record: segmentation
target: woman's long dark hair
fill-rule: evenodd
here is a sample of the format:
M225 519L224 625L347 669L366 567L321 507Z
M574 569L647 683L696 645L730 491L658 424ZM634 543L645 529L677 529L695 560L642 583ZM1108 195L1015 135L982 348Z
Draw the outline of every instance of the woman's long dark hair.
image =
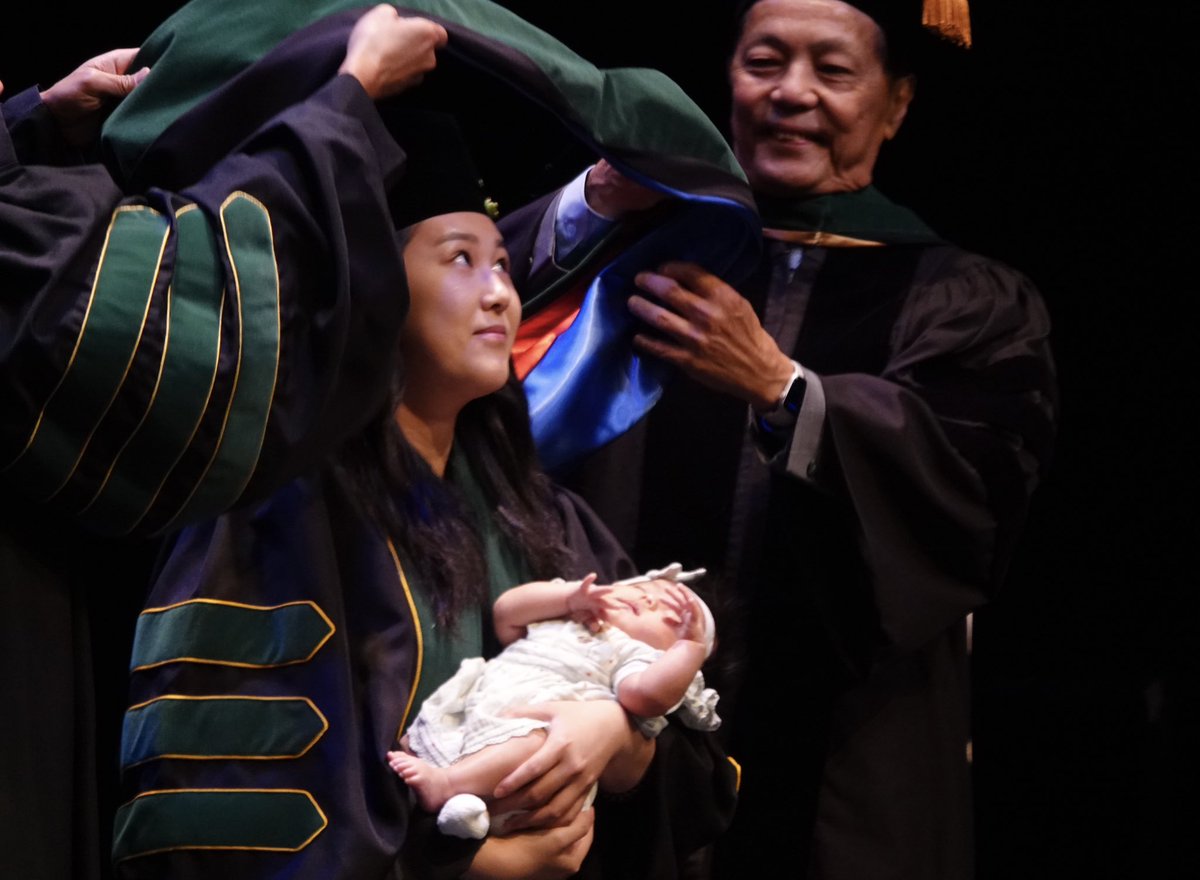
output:
M403 368L397 370L390 402L360 434L343 445L334 460L334 473L351 493L364 516L380 526L417 570L417 583L433 604L438 624L452 628L461 610L488 601L489 593L483 543L466 498L450 481L439 478L405 439L394 417L403 392ZM469 403L458 416L454 441L481 486L493 520L514 549L524 557L534 577L547 578L559 575L570 560L548 479L538 466L525 394L513 375L501 390Z

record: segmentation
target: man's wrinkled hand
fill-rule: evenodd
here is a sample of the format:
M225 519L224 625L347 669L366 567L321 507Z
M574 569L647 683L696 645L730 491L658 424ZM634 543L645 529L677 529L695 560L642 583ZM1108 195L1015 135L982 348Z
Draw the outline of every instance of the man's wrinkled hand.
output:
M605 160L601 158L589 172L585 182L585 200L591 210L608 220L618 220L629 214L649 209L664 200L664 194L635 182L617 170Z
M87 61L66 77L40 94L41 100L57 122L64 139L75 146L84 146L95 138L102 120L102 112L127 95L149 74L149 68L143 68L133 73L127 72L138 51L135 47L110 51Z
M724 281L697 265L689 263L667 263L656 272L641 272L634 281L648 296L632 296L627 304L630 311L657 334L639 333L634 340L637 349L673 364L695 380L718 391L730 394L763 411L771 409L792 376L793 364L763 328L750 303Z

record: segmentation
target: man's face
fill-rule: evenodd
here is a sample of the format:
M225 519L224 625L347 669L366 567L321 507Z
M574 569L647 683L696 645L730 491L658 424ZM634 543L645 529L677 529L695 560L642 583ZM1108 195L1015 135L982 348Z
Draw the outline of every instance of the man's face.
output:
M781 196L802 196L858 190L868 185L880 146L897 132L912 95L912 78L890 78L883 65L883 33L870 17L840 0L761 0L748 10L730 68L733 107L732 130L735 154L755 191Z

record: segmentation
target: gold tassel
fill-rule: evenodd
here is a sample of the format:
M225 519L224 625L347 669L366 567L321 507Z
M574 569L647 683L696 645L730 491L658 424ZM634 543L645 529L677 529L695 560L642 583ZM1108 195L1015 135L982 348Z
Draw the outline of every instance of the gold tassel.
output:
M923 9L922 24L947 39L965 48L970 48L972 42L968 0L924 0Z

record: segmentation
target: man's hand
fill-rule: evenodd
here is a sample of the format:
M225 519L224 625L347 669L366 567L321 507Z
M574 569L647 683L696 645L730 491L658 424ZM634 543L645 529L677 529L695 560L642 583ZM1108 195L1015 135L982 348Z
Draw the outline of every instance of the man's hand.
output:
M40 94L41 100L55 119L65 140L74 146L83 146L95 138L102 120L100 112L127 95L149 74L149 67L131 74L127 71L137 53L136 47L110 51L87 61L66 77Z
M749 302L715 275L692 263L667 263L656 272L641 272L634 282L655 300L633 295L627 304L631 312L661 335L657 336L641 333L633 340L637 349L671 363L702 384L741 399L762 412L774 407L792 374L793 364L762 326Z
M589 172L585 182L585 199L590 209L605 219L615 221L631 213L651 208L665 198L664 194L635 182L618 171L605 160L601 158Z
M393 5L379 5L364 14L355 25L348 39L346 57L339 70L358 79L369 96L377 100L403 91L419 83L425 74L436 66L435 50L447 44L448 36L444 28L429 20L413 17L401 18Z

